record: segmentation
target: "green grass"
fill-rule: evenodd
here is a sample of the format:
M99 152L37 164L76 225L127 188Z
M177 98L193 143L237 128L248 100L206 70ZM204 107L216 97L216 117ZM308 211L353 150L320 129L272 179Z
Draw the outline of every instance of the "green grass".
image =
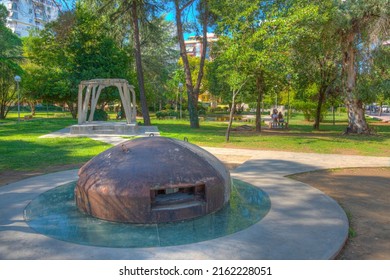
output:
M39 138L39 136L59 130L76 122L70 118L42 118L38 115L34 120L26 121L22 121L18 124L16 120L11 119L0 124L0 171L9 170L36 170L71 164L81 164L87 161L94 156L111 146L88 138Z
M390 124L382 125L377 122L370 121L371 126L377 130L377 135L371 136L341 135L347 124L346 115L337 116L336 125L333 125L331 120L326 120L321 124L321 131L314 131L311 123L305 121L301 115L294 115L290 120L290 130L280 130L265 131L261 133L232 131L229 144L225 142L226 122L201 121L201 129L190 129L188 120L159 120L152 118L153 125L157 125L162 136L175 138L183 140L186 136L190 142L201 146L239 148L304 152L381 156L390 156ZM17 113L12 112L6 120L0 121L0 172L6 170L40 170L51 167L72 164L80 165L111 146L106 144L86 138L39 138L39 136L55 131L76 123L67 113L38 113L33 120L17 122ZM234 127L249 123L235 122Z
M290 122L290 130L278 131L279 130L265 131L259 134L254 132L232 132L229 143L225 143L225 135L227 123L221 122L201 122L201 129L189 129L188 121L176 120L153 120L153 123L158 126L162 136L171 137L179 139L188 138L190 142L202 146L221 147L287 151L302 152L347 154L354 155L390 156L390 125L386 125L376 126L377 123L371 122L371 124L379 132L374 136L341 135L347 125L347 121L345 117L339 117L335 126L327 121L321 124L321 131L316 131L312 129L312 123L304 121L302 116L296 115ZM242 125L247 123L243 123L235 122L234 126Z

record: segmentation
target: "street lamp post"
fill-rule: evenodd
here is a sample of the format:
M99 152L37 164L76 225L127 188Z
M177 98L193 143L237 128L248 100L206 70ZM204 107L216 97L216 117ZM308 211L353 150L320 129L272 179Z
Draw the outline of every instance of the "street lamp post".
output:
M179 89L180 99L180 119L182 119L182 97L183 83L180 82L178 85Z
M278 100L277 96L278 98L277 87L279 86L276 85L274 86L275 90L275 105L274 106L277 110L277 106L279 106L277 104L278 102L277 98Z
M18 124L20 121L20 95L19 84L21 81L21 77L17 75L14 78L15 81L17 86L16 91L17 89L18 97Z
M287 118L287 122L289 125L290 111L290 88L291 74L288 74L287 77L289 87L287 92L288 94L288 105Z

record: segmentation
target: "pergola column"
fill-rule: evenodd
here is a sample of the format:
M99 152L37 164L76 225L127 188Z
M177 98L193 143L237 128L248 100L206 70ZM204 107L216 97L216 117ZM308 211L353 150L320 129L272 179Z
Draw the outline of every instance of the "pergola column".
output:
M94 114L101 92L105 87L112 86L116 86L118 89L120 97L122 101L126 116L126 120L128 124L136 122L136 107L134 87L131 85L129 85L127 81L122 79L96 79L88 81L83 81L79 84L78 99L78 124L84 124L87 120L87 116L89 105L91 110L88 122L93 121ZM85 95L83 94L85 89Z

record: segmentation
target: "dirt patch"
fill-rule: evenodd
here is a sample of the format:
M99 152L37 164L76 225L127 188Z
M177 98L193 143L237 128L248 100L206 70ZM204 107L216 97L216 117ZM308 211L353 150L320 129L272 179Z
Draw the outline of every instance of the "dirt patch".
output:
M252 157L246 156L227 155L220 155L216 154L215 156L230 170L232 170L251 158Z
M291 176L292 178L308 184L322 191L337 201L344 209L349 217L351 229L349 238L344 248L336 259L359 260L390 260L390 183L390 168L354 168L352 169L328 170L305 173Z
M38 171L20 171L10 170L0 171L0 187L20 180L35 176L37 176L45 174L54 172L67 170L80 168L82 164L67 164L69 165L54 166L48 167Z

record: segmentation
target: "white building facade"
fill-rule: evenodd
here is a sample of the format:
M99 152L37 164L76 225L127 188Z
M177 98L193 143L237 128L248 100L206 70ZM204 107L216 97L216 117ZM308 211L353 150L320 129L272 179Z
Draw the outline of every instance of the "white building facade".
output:
M29 35L29 31L35 28L42 29L46 23L57 19L60 11L60 5L56 1L52 0L0 0L0 3L5 5L5 6L9 12L6 25L9 28L16 34L20 37L24 37Z

